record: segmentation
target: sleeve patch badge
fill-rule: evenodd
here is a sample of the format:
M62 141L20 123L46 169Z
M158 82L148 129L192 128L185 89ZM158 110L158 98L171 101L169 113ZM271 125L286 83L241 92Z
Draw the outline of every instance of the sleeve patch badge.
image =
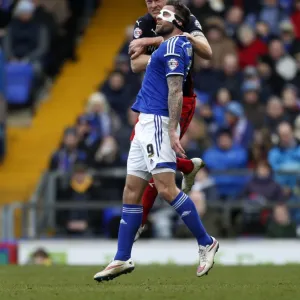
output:
M202 29L202 27L199 21L197 20L195 20L195 26L199 28L201 31Z
M142 34L143 32L142 31L138 26L137 29L136 27L133 34L135 39L136 37L136 39L139 38Z
M168 65L170 70L173 71L179 66L179 62L175 59L173 58L168 61Z

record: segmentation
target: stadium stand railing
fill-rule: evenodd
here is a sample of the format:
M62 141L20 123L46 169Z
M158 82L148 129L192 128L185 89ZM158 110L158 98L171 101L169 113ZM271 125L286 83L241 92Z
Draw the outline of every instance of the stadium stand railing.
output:
M61 199L57 202L56 192L58 187L57 185L58 179L64 179L69 178L69 174L64 174L57 172L45 172L42 176L38 185L29 202L16 202L0 207L0 217L2 232L0 230L0 237L3 240L12 240L19 237L15 233L21 231L21 237L31 239L43 237L49 237L49 230L56 231L56 213L63 210L66 211L75 209L78 210L88 210L99 211L108 207L121 207L121 199L115 199L107 201L87 201L83 202L73 201L69 199ZM213 201L208 201L207 205L209 208L222 210L222 220L224 228L229 230L232 226L230 217L232 212L237 209L242 209L244 206L243 200L239 200L223 202L219 200ZM92 171L93 176L108 179L114 181L118 179L125 179L126 173L126 168L116 168L104 169L101 171ZM229 174L232 175L252 175L252 171L247 168L242 170L230 170L215 172L211 175ZM300 176L300 172L277 172L277 175L289 175ZM287 207L291 209L295 208L300 209L300 202L294 203L286 203ZM261 206L262 210L274 207L275 203L269 203ZM19 215L21 219L20 222L16 222L16 215ZM16 224L21 224L21 229L16 229ZM180 178L180 173L177 177Z

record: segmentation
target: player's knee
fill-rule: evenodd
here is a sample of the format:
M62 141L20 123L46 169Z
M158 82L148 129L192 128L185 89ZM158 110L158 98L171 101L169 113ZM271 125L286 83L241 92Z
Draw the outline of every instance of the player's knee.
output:
M176 197L178 193L177 190L176 185L175 187L165 185L167 186L161 186L159 190L158 188L158 194L160 197L168 202L172 202Z
M123 194L123 203L126 204L136 204L138 197L138 192L134 184L128 183L126 183Z

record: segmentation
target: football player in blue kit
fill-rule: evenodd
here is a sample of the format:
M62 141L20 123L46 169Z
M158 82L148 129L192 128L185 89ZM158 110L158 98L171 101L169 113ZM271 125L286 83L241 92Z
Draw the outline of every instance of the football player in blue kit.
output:
M197 240L199 251L199 265L197 269L197 276L204 276L213 266L214 258L219 246L218 240L208 235L201 221L194 204L188 196L177 188L175 181L176 163L176 154L185 158L185 153L180 143L180 128L179 124L183 100L183 86L192 64L193 54L192 45L183 34L184 25L188 22L190 15L189 9L178 1L174 1L172 5L164 6L157 18L156 32L164 38L164 42L160 46L152 55L149 61L141 89L131 109L140 113L138 122L135 128L135 135L132 141L128 157L126 182L123 195L123 206L118 237L118 249L113 261L102 271L95 275L94 279L98 281L110 280L134 270L134 264L131 258L131 252L135 235L142 221L143 208L141 204L141 197L151 177L153 177L159 196L168 202L176 211Z

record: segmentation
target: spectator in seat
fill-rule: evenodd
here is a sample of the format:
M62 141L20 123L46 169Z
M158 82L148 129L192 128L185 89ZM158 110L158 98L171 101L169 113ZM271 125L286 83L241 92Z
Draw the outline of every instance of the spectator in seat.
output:
M248 16L247 18L249 23L255 24L255 23L259 21L263 21L267 23L269 26L271 31L273 35L278 35L279 31L279 23L284 20L288 19L288 17L284 10L280 6L278 2L280 1L276 0L263 0L262 6L258 14L253 14Z
M279 98L275 96L271 96L267 103L266 110L266 114L264 122L265 127L269 129L272 135L276 136L277 135L277 131L278 125L284 121L288 121L288 118L285 113L282 102L281 102L280 98ZM276 140L273 141L276 142Z
M47 31L43 25L35 20L34 16L35 6L30 0L20 0L18 3L14 11L14 16L8 27L6 36L4 40L4 52L8 61L27 61L33 63L37 74L41 73L42 67L43 59L48 50L48 36Z
M123 45L120 50L119 54L128 56L129 46L129 45L133 38L134 26L130 25L131 26L127 26L125 30L125 40Z
M1 47L2 39L5 35L6 31L6 27L7 27L11 19L11 11L10 7L4 7L0 0L0 45Z
M70 201L80 202L84 207L85 202L93 200L95 193L93 183L93 178L88 172L87 166L81 163L75 163L74 169L69 185L68 189L64 197ZM71 209L67 214L68 217L65 217L66 227L68 233L75 234L83 234L88 232L89 228L89 214L88 210Z
M300 0L295 0L294 3L294 10L291 16L291 22L293 23L295 31L295 35L298 40L300 37Z
M250 181L247 184L243 192L244 196L249 199L253 199L258 196L262 197L268 202L280 202L284 200L283 191L281 187L273 178L272 170L269 164L265 161L259 161L256 167L254 175Z
M256 23L256 34L259 39L266 44L273 38L274 38L274 35L271 34L269 25L266 22L260 21Z
M236 51L236 47L233 41L226 36L225 30L225 26L223 20L219 18L211 18L206 22L207 30L206 35L212 49L213 54L212 59L212 66L217 69L221 69L226 55L231 54L235 57L237 53Z
M259 130L255 130L253 144L251 145L250 152L249 167L256 167L260 161L266 161L268 157L268 153L272 146L270 131L266 128L263 128Z
M100 136L105 137L111 135L114 126L112 118L110 114L110 108L107 102L105 95L99 92L95 92L90 96L88 100L86 113L87 115L87 119L89 119L92 129L98 132Z
M239 54L239 63L241 68L243 69L248 66L256 66L258 57L262 55L265 55L268 51L267 45L262 41L256 37L255 33L251 27L247 25L244 25L239 28L238 33L238 37L241 47L240 45Z
M218 128L224 127L226 124L225 117L226 107L231 100L232 102L232 96L229 90L225 88L222 88L217 91L216 98L213 105L213 112L214 120L216 123Z
M300 53L300 39L298 39L295 37L295 33L293 24L289 21L285 20L287 21L283 21L280 25L280 38L283 42L284 47L286 52L288 53L292 56L294 56L298 53Z
M231 92L233 99L238 100L241 96L240 92L240 88L242 84L242 74L239 69L238 60L237 56L232 54L224 55L223 68L221 72L220 80L222 84L223 85L221 86L226 88Z
M284 87L282 94L283 103L286 114L290 123L294 123L296 118L297 118L300 113L300 100L298 96L298 91L297 87L291 84L289 84Z
M243 11L240 7L236 6L233 6L229 8L226 14L225 24L226 28L226 32L228 36L235 40L236 40L236 34L238 29L241 25L243 21L243 16L244 12Z
M203 158L205 162L207 167L211 172L218 171L224 171L234 169L245 169L247 166L247 160L248 158L246 149L238 145L234 144L231 133L226 130L222 130L218 132L216 145L207 149L204 153ZM239 175L232 175L224 173L220 175L214 175L213 177L215 180L218 191L222 199L228 199L235 198L241 191L243 189L247 179L243 176Z
M216 70L212 67L212 62L209 60L204 60L197 56L196 55L194 59L195 63L194 82L195 89L202 93L206 93L210 98L221 85L220 71Z
M246 186L243 192L242 198L244 199L244 210L243 208L244 230L248 233L254 233L258 234L264 232L265 218L269 213L269 209L265 210L264 208L267 204L272 203L278 203L283 201L284 199L283 191L279 184L275 182L272 176L272 171L270 167L266 161L261 161L256 165L254 176L250 180Z
M300 143L300 114L296 119L294 123L294 135L298 143Z
M75 129L67 129L64 134L63 140L59 149L52 155L49 167L50 171L71 172L73 168L76 161L86 161L87 157L86 152L78 149L78 137Z
M114 112L118 115L122 122L126 123L127 115L127 110L133 100L131 96L131 90L130 86L125 86L125 78L122 73L118 71L113 71L110 75L108 79L101 88L101 92L105 95L110 106Z
M197 19L204 23L205 23L208 18L214 15L216 15L215 11L212 9L208 0L191 0L189 6L190 9L192 14L194 14Z
M272 168L276 172L280 171L295 172L299 172L300 166L300 147L295 138L293 132L293 130L290 124L286 122L281 122L278 127L279 144L271 149L269 153L268 160ZM297 181L297 176L293 175L276 174L275 180L280 183L285 189L286 195L290 195L292 190L295 186Z
M258 129L262 128L264 122L265 112L264 106L260 103L262 102L260 98L260 83L255 81L251 81L247 80L248 81L245 81L242 87L243 95L243 105L247 119L250 121L254 128L254 129Z
M296 232L296 225L291 219L287 206L283 204L279 204L274 207L272 219L270 221L267 227L267 229L266 236L270 238L293 238L297 237Z
M226 128L231 132L234 144L239 145L246 149L251 145L253 138L253 127L246 117L244 111L243 107L237 102L231 101L226 107L226 111L225 115L226 121Z
M293 82L296 78L298 71L296 61L285 51L284 46L282 41L278 39L273 39L269 44L269 50L268 54L263 56L259 58L260 64L263 64L258 68L262 69L263 68L267 69L265 72L269 73L269 83L271 84L272 88L276 95L280 95L283 87L286 82Z

